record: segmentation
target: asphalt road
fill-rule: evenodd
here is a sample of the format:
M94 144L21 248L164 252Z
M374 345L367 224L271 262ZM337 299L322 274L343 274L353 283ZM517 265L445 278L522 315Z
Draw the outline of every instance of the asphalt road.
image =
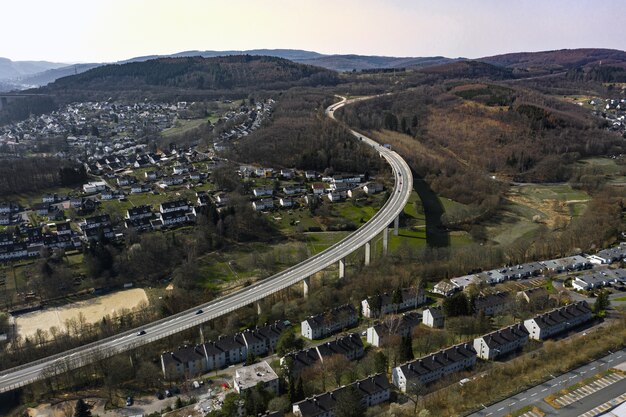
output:
M575 403L561 409L555 410L542 399L549 395L608 369L626 360L626 350L623 349L569 372L494 404L470 415L470 417L503 417L526 406L536 405L544 411L547 416L560 416L573 417L584 413L625 392L626 386L626 380L621 381L596 392Z
M339 261L358 249L388 227L402 211L408 200L413 187L410 168L401 156L353 130L352 133L364 143L376 149L388 162L394 173L395 185L390 197L383 207L365 224L356 231L326 250L286 270L226 296L158 321L84 346L1 372L0 377L0 393L12 390L52 375L66 372L111 355L133 349L211 320L262 299L269 295L293 285ZM326 109L327 116L334 119L333 111L352 101L343 100Z

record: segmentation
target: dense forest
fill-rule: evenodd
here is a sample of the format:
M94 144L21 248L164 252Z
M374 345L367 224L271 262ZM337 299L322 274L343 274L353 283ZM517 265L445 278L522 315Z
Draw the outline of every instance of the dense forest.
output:
M346 129L323 115L324 108L335 100L332 96L323 92L303 89L294 89L283 94L279 98L271 120L266 126L241 140L236 147L236 158L246 162L255 162L280 167L295 167L319 171L364 173L378 170L381 166L381 160L375 153L360 145Z
M61 78L44 89L51 92L68 89L103 90L117 90L134 89L141 85L203 90L212 89L229 89L247 87L277 89L298 85L320 86L319 85L335 85L339 81L336 73L322 68L299 64L284 59L272 57L243 55L212 58L193 57L156 59L143 62L134 62L121 65L115 64L99 67L77 75Z
M570 165L578 159L589 156L619 154L624 152L623 139L606 131L602 120L594 118L583 109L525 89L481 83L457 82L433 87L421 87L412 91L361 102L343 111L344 120L349 124L367 130L386 129L408 135L432 150L440 150L456 159L458 163L474 169L479 166L485 174L503 175L518 181L551 182L568 180L571 175Z
M0 196L5 195L13 195L27 192L43 190L57 186L64 186L80 184L88 178L83 167L65 160L54 158L38 158L16 159L0 159Z

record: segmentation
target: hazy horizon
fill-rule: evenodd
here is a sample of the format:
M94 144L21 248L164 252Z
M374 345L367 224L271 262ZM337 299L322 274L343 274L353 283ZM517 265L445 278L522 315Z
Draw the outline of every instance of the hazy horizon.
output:
M582 48L623 49L626 13L616 13L624 4L618 0L610 0L600 3L589 0L573 3L564 0L544 1L534 0L512 3L495 0L465 1L446 0L435 2L392 0L387 1L361 0L294 2L279 0L256 2L249 0L233 0L227 4L218 1L182 0L175 3L164 0L120 0L81 2L74 0L45 1L25 0L2 5L4 21L0 29L0 56L16 61L48 61L64 63L97 62L112 62L148 55L165 55L184 51L201 50L298 49L330 54L382 55L403 57L436 56L475 58L506 53Z

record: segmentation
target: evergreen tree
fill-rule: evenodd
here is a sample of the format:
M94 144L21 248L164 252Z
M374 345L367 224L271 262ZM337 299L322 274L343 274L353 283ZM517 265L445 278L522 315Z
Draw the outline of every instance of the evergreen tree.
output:
M296 387L296 401L300 401L305 399L305 395L303 386L303 382L302 378L299 377L298 380Z
M90 408L84 401L81 397L77 402L75 406L74 417L91 417L91 413Z

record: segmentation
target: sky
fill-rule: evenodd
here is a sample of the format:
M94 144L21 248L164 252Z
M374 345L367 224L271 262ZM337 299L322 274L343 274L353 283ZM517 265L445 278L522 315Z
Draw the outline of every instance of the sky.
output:
M327 54L352 54L398 56L438 56L475 58L509 52L532 51L587 47L626 49L626 0L283 0L11 0L0 3L0 56L15 60L43 60L68 63L83 62L111 62L145 55L166 54L190 50L238 50L268 48L304 49Z

